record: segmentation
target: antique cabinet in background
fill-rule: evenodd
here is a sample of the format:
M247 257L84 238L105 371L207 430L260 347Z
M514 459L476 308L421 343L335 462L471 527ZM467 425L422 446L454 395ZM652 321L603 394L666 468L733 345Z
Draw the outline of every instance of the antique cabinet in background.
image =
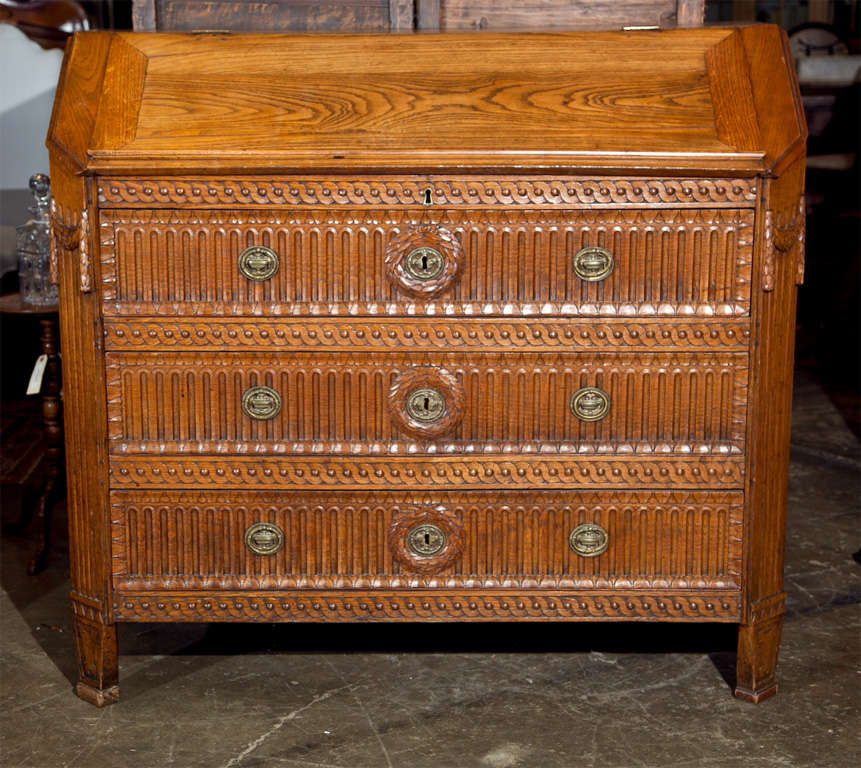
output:
M53 236L61 289L73 611L82 697L99 705L117 700L117 621L516 621L637 620L732 622L739 626L737 695L755 702L773 693L783 609L782 568L795 291L803 269L803 123L784 36L774 27L672 31L455 36L267 36L86 33L76 36L67 53L49 138L54 186Z
M331 0L323 2L304 0L133 0L133 22L135 31L169 31L226 30L237 32L338 32L483 31L605 29L617 29L627 26L694 27L703 24L704 0L532 0L490 0L483 2L468 0Z

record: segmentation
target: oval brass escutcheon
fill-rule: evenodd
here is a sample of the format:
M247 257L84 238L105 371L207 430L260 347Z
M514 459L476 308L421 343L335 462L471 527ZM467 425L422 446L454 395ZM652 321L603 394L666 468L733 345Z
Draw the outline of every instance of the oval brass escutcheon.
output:
M443 530L434 524L424 523L413 527L407 534L407 544L411 552L416 555L423 557L430 557L437 554L442 551L446 544L446 536Z
M284 535L281 529L275 524L264 522L260 522L250 525L245 533L244 539L246 547L252 552L257 555L271 555L276 553L282 549L284 542Z
M435 389L424 387L415 390L408 395L406 402L406 410L410 417L416 421L424 423L431 423L439 421L444 415L446 411L446 402L442 394Z
M595 387L586 387L575 392L570 401L570 408L573 414L582 421L596 421L602 419L610 409L610 399L608 394L599 388Z
M242 397L241 406L244 413L252 419L265 420L275 417L281 410L282 402L280 394L272 388L265 386L256 386L246 390Z
M596 246L588 246L577 252L573 258L573 269L577 277L585 281L594 282L603 280L610 275L614 267L614 259L612 254L604 248Z
M443 272L445 265L445 258L439 250L429 246L420 246L409 251L403 261L403 268L407 275L416 280L426 281L436 278Z
M594 557L599 555L607 549L609 541L608 531L596 523L583 523L574 528L571 532L569 538L569 547L578 555L584 557Z
M254 245L246 248L239 254L238 267L241 274L250 280L257 281L264 281L269 279L277 272L279 265L279 258L276 252L266 246Z

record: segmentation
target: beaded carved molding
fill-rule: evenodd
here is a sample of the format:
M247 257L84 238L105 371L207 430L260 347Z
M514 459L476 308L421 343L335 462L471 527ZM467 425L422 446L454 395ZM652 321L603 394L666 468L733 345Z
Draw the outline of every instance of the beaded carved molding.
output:
M750 326L748 321L667 320L660 324L638 321L619 320L584 322L545 319L523 320L448 318L441 324L437 318L414 318L395 321L327 318L307 318L300 321L236 318L201 319L166 318L158 320L106 319L104 325L105 345L108 350L182 348L232 349L275 348L293 349L400 350L408 349L497 351L553 349L559 351L574 348L598 350L612 348L675 350L728 348L744 350L749 346Z
M504 619L556 620L570 618L611 619L636 619L737 621L740 613L741 594L720 592L674 593L652 592L603 592L598 594L572 593L541 595L519 592L404 593L376 591L352 594L317 592L295 593L263 592L225 592L213 597L162 592L136 593L115 593L114 617L121 620L170 621L181 619L203 621L263 621L296 620L321 622L333 620L442 620L493 621Z
M396 463L389 457L336 458L188 457L157 457L143 456L112 456L109 471L111 485L116 488L158 487L237 488L341 488L345 490L375 488L531 488L597 486L612 488L662 487L667 489L736 488L744 484L744 457L720 459L667 459L662 457L626 459L591 456L587 459L519 457L469 459L445 456L424 459L400 458Z
M104 179L99 182L98 192L100 205L107 207L158 205L326 205L374 206L385 205L423 206L429 189L431 205L495 206L500 205L575 205L586 206L598 204L627 205L728 205L752 207L756 203L757 187L755 180L735 179L474 179L429 178L425 179L382 178L334 181L320 177L299 179L197 179L189 180L155 179L138 180Z

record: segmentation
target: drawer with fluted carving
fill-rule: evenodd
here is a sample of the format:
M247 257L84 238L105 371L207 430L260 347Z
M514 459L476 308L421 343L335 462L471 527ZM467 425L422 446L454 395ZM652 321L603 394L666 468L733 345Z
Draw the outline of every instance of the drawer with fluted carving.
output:
M302 208L265 210L106 210L101 213L101 279L105 316L296 315L400 316L406 314L620 316L745 316L749 314L754 210L750 208L598 209L532 208L434 209L432 213L414 208L315 209Z
M112 492L111 550L113 582L117 590L415 588L518 589L739 590L741 563L742 494L738 492L602 492L515 492L505 495L477 492L439 493L428 496L422 493L220 493L200 492Z
M744 453L748 366L746 353L711 351L696 353L583 352L578 354L524 353L406 353L320 354L311 352L269 353L110 353L106 356L108 431L111 453L116 457L206 455L210 457L320 456L375 457L530 455L535 457L690 458L732 459Z

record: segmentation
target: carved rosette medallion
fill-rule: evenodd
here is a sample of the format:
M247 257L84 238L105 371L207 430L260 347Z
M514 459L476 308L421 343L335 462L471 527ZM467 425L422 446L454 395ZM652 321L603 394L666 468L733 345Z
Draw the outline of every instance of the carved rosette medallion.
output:
M424 574L433 574L443 570L463 553L463 528L458 518L443 506L429 506L427 507L408 509L397 515L390 525L387 534L388 545L394 559L408 570Z
M463 249L455 234L437 224L409 228L405 232L394 235L386 246L385 261L388 277L405 293L414 297L428 299L438 295L451 287L457 279L463 259Z
M434 439L452 432L459 424L463 416L464 398L463 390L455 376L440 368L422 367L399 374L390 390L387 404L392 419L403 432L418 439Z

